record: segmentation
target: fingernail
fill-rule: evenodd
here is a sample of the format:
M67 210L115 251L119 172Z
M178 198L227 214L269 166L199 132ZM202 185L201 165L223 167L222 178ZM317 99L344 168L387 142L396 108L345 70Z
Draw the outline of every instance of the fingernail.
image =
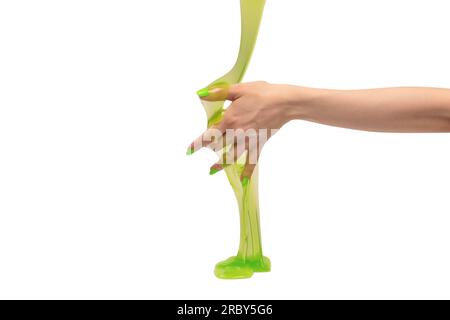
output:
M191 146L187 149L186 154L187 155L192 155L194 152L194 148Z
M207 88L203 88L205 89L201 89L197 91L197 95L200 97L205 97L209 96L209 89Z
M249 182L249 178L248 177L244 177L241 182L243 187L246 187L247 186Z
M212 175L213 175L218 172L221 171L222 167L218 164L213 165L210 169L210 170L209 174Z

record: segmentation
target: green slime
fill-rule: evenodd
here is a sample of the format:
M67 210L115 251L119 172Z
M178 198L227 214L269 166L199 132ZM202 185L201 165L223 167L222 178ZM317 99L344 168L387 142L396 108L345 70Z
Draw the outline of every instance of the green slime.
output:
M216 264L214 273L218 278L227 279L239 279L251 277L254 272L269 272L271 267L270 260L263 256L262 249L259 216L258 189L258 167L256 167L248 183L241 183L240 176L244 167L240 162L228 166L224 169L235 194L238 203L240 214L240 243L237 255ZM207 88L224 87L237 83L241 81L249 64L257 37L265 3L265 0L240 0L241 12L241 36L239 54L235 64L229 72L207 86ZM220 122L223 116L224 108L224 101L216 101L212 102L201 100L208 118L208 127Z

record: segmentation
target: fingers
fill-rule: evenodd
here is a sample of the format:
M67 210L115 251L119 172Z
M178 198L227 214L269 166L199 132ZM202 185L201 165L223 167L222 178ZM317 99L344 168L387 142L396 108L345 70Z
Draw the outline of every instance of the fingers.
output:
M236 84L233 85L219 84L211 87L202 89L197 92L198 96L202 99L208 101L220 101L229 100L233 101L239 97L240 93L240 85ZM212 143L218 140L220 136L222 136L226 129L226 121L222 121L220 122L204 132L204 133L192 142L188 148L186 154L190 155L202 148L208 146ZM219 146L212 146L215 151Z
M260 156L261 148L258 147L258 144L256 140L252 139L250 139L247 146L248 150L247 154L246 155L246 160L243 171L242 172L240 178L242 185L244 188L248 185L253 173L255 169Z
M232 101L236 100L239 96L240 92L240 85L238 84L231 85L221 84L216 85L211 86L213 87L208 87L201 89L197 91L197 95L203 100L208 101L221 101L228 100Z
M247 163L245 166L243 171L241 175L241 182L244 187L248 185L248 183L251 178L255 168L256 168L256 164L251 164Z
M214 140L212 143L207 146L207 147L211 149L217 153L221 153L219 152L226 147L224 137L224 135L221 135L219 138L215 139Z
M239 150L239 148L237 148L237 144L236 143L228 148L230 149L226 151L221 155L222 156L220 160L210 167L210 175L213 175L218 172L222 170L228 166L236 162L247 150L248 149Z
M186 155L190 155L202 148L207 146L220 140L222 136L226 129L222 123L218 123L218 124L208 129L201 135L190 144L187 150Z
M258 162L261 149L259 146L255 135L243 137L241 136L232 136L232 140L223 134L225 130L223 128L215 126L209 129L191 144L188 150L188 154L191 154L203 147L207 146L217 152L221 151L220 160L210 167L209 175L213 175L230 165L236 163L243 165L243 169L241 173L240 178L243 188L248 185L254 171ZM228 142L235 140L231 144L227 144Z
M257 163L250 163L247 161L244 166L244 168L241 174L240 178L242 186L245 187L248 185L251 178L256 167ZM230 165L231 164L226 163L218 162L211 166L210 169L210 175L213 175L218 172ZM236 157L239 158L239 156Z
M246 139L244 143L238 141L241 134L236 133L236 131L247 131L249 130L237 129L229 120L226 114L220 123L208 130L195 140L193 141L188 149L187 154L191 154L204 147L209 147L215 151L222 151L221 160L210 167L210 175L214 174L220 171L229 165L235 163L239 163L239 168L244 168L240 177L243 186L247 184L255 168L259 154L258 142L248 143ZM222 101L229 100L234 102L245 94L244 89L247 90L244 84L237 84L231 85L218 83L202 89L197 92L198 96L203 100L208 101ZM226 130L225 125L234 130L232 134L234 143L229 144L228 133L224 135ZM258 140L258 134L252 134L254 139ZM246 155L244 158L244 152ZM253 155L256 153L256 157Z
M239 148L240 143L238 141L233 144L232 148L223 154L222 159L210 167L210 176L220 171L228 166L233 163L240 163L242 158L241 158L245 153L245 160L243 164L244 166L240 178L243 187L247 186L257 165L259 159L260 151L256 146L256 144L251 142L250 140L246 139L244 148Z

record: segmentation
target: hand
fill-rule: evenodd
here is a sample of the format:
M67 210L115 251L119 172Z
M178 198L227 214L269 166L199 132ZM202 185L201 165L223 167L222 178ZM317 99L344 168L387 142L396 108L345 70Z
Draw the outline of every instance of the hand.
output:
M209 129L191 144L188 155L205 146L222 153L220 161L213 165L210 172L212 174L221 170L226 166L233 163L243 161L244 167L241 178L250 178L259 158L262 148L269 138L289 120L298 119L329 125L360 130L387 132L450 132L450 89L410 87L351 90L335 90L310 88L288 85L276 85L263 82L254 82L234 85L227 88L217 88L202 89L198 93L201 98L208 101L216 101L231 100L231 104L225 111L221 121Z
M258 161L262 148L269 138L289 120L287 108L284 108L286 102L283 96L284 87L280 85L275 85L264 82L254 82L233 85L227 88L200 89L199 94L203 100L212 101L228 100L233 103L225 110L222 120L207 130L191 144L188 150L189 155L203 147L208 147L222 154L219 161L210 167L210 174L214 174L232 163L244 161L244 168L240 179L250 178Z

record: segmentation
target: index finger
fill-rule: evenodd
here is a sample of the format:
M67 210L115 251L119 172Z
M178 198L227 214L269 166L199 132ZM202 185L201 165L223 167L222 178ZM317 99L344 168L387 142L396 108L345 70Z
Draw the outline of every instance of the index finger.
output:
M225 126L224 128L223 123L220 123L206 130L205 132L192 142L188 148L187 154L191 154L197 151L202 148L207 146L213 142L218 140L222 136L225 131Z

